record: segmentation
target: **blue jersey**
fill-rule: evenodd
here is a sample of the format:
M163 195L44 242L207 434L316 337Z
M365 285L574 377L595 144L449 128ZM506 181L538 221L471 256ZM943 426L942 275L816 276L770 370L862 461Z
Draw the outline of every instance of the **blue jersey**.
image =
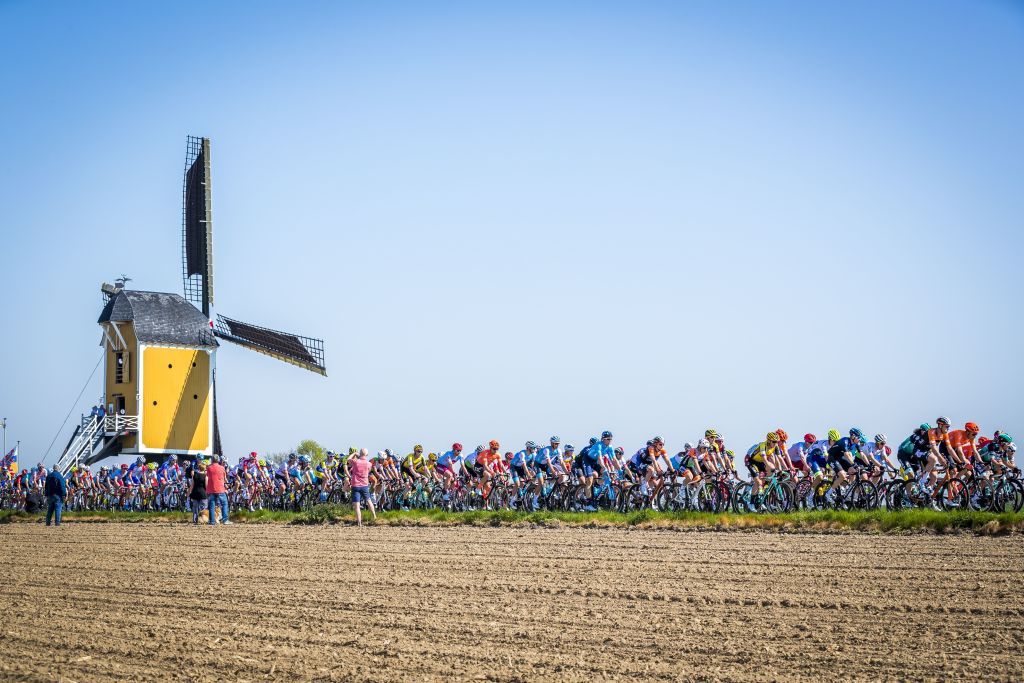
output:
M545 469L554 464L561 461L562 457L561 449L557 448L553 448L549 446L544 448L537 452L534 462L537 466Z
M614 457L614 449L609 445L599 442L589 447L584 456L592 462L599 462L602 456L611 459Z
M510 465L516 467L520 467L524 466L534 459L525 449L514 454L514 455L510 461Z
M441 455L437 460L436 465L443 467L452 467L452 468L460 462L462 458L461 453L457 454L452 450L451 450Z

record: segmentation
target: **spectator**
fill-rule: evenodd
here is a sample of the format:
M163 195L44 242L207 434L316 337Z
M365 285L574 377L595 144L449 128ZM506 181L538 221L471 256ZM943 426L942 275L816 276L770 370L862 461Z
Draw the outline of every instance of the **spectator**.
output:
M198 525L200 512L208 506L207 497L207 479L205 462L199 460L197 465L191 468L191 473L188 496L193 513L193 523Z
M208 497L207 501L210 525L216 525L215 507L219 505L221 510L221 524L231 524L228 517L228 503L226 491L226 472L218 456L214 454L212 463L206 468L206 489Z
M63 475L55 468L48 473L45 482L45 493L48 505L46 519L46 526L51 526L51 520L55 515L55 525L60 527L61 521L63 504L67 494L67 486Z
M361 502L366 501L375 521L376 515L373 503L369 491L369 472L371 468L371 464L368 459L368 452L367 448L361 448L355 459L349 457L349 469L351 478L352 496L356 517L357 525L361 526Z

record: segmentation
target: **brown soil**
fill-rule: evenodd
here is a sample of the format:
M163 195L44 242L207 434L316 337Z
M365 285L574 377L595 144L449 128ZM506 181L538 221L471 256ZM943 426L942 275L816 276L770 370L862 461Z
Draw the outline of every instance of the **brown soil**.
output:
M606 529L376 528L235 525L228 529L171 524L65 524L60 530L25 523L0 526L0 680L267 680L510 680L626 678L727 680L949 678L1024 681L1024 537L817 535L729 532L668 532Z

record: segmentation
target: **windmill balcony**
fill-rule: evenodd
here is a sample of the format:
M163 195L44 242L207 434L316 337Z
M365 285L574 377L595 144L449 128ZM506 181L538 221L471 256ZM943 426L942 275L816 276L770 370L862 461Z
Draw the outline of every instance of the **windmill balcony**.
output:
M127 432L128 433L137 432L139 421L138 415L129 415L113 414L104 417L103 431L107 436L111 436Z

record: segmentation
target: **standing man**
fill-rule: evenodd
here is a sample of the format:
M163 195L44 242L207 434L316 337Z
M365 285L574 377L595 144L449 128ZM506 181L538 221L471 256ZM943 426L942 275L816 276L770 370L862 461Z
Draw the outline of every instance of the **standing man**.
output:
M231 524L228 515L228 503L226 491L226 472L221 462L222 456L214 455L212 462L207 469L207 485L209 525L216 525L215 509L218 504L221 509L221 524Z
M369 473L372 465L367 458L369 451L365 448L361 448L355 458L350 458L348 465L351 479L352 497L358 526L362 526L361 503L366 501L375 521L376 515L372 499L369 493Z
M55 525L60 527L63 506L67 493L67 486L64 478L57 468L53 468L46 477L45 482L45 494L47 498L48 505L46 519L46 526L51 526L51 519L55 516Z

